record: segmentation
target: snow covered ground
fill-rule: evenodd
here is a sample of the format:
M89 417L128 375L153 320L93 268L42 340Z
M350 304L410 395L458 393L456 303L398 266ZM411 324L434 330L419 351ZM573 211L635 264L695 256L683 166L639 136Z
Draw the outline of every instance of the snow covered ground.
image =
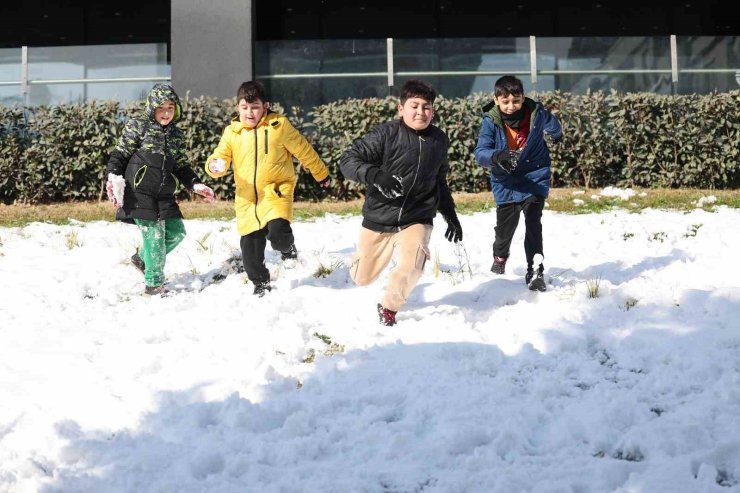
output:
M457 249L443 239L444 222L437 219L427 270L393 328L379 326L375 309L389 271L370 287L358 288L349 280L347 269L362 219L332 216L294 224L301 263L289 270L268 246L267 263L273 273L275 290L258 299L242 274L233 273L218 283L213 278L239 247L233 222L186 220L187 238L167 259L166 274L174 296L144 297L142 275L127 262L140 238L135 227L109 222L57 226L39 223L0 232L0 492L105 492L503 492L740 492L740 264L734 255L740 244L740 211L723 207L686 213L655 210L578 215L544 212L547 293L530 293L524 285L523 220L518 230L505 276L489 273L495 212L461 215L465 247ZM322 265L328 276L315 277Z

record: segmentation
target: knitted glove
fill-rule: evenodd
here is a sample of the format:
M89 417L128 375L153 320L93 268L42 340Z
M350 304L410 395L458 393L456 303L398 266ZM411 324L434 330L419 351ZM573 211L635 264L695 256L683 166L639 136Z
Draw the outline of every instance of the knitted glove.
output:
M392 175L378 168L376 168L367 173L367 179L368 183L376 187L385 198L392 199L398 198L403 195L404 191L403 185L400 176Z
M201 183L196 183L193 187L193 191L197 194L203 196L206 200L206 201L210 203L214 201L215 199L213 190L209 187Z
M448 227L445 233L445 237L448 241L456 243L463 240L463 233L462 228L456 213L452 212L451 214L443 214L443 217L447 223Z
M106 185L106 191L108 199L116 209L122 207L125 187L125 179L120 175L109 173Z
M208 164L208 168L210 172L216 174L224 172L226 168L226 161L223 159L217 158L212 160Z
M492 162L496 165L505 173L510 174L517 168L519 158L521 154L521 150L514 150L507 149L494 152L492 156Z

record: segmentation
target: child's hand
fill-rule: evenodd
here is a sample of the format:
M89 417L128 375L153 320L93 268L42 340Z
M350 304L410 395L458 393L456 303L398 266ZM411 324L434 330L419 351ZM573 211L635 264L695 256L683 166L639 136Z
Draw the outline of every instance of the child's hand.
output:
M456 213L453 213L449 215L443 215L443 217L447 223L448 227L445 233L445 238L449 241L455 243L462 241L463 237L463 233L462 228Z
M368 181L378 189L383 196L389 199L394 199L400 197L404 194L404 189L402 181L400 177L396 175L392 175L378 168L374 175L368 177Z
M197 194L203 196L206 200L206 201L210 203L214 201L215 199L213 190L209 187L201 183L198 183L193 186L193 191Z
M222 173L226 170L226 161L220 158L216 158L211 160L208 164L209 171L215 174Z
M123 201L125 185L125 180L122 176L109 173L106 185L106 191L108 199L115 208L119 208L123 205Z
M505 173L510 174L516 169L521 152L521 150L515 150L505 149L494 152L492 156L492 162L498 165L501 170Z

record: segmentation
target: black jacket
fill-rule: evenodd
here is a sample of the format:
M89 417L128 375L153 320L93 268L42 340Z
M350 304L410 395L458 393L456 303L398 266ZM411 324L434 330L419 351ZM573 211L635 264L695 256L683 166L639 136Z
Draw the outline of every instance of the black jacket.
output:
M181 116L181 107L178 97L172 88L165 84L157 84L149 94L145 114L140 118L132 118L127 123L116 147L111 154L107 167L108 173L124 176L126 181L123 204L116 212L116 219L126 222L133 222L133 219L162 220L172 218L183 218L174 196L179 183L190 190L200 181L195 173L186 163L184 134L176 125ZM167 100L175 102L176 108L175 117L166 127L156 122L153 111Z
M344 152L340 160L340 170L346 178L366 185L366 193L363 208L363 226L377 232L399 231L413 224L432 224L437 210L447 217L455 214L455 206L447 183L449 138L433 124L421 131L412 130L399 119L379 125L361 138L354 141L351 147ZM367 181L368 171L377 167L402 179L404 194L398 198L388 199Z

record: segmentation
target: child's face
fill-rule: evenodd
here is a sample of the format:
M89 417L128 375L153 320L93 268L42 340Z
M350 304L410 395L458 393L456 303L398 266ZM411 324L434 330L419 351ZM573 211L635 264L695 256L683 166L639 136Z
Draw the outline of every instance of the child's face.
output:
M250 128L255 128L267 109L267 104L258 99L253 102L248 102L244 99L241 99L237 105L237 109L241 123Z
M174 118L176 107L173 101L165 101L162 105L155 108L154 116L156 121L161 125L164 126L168 125Z
M508 94L501 96L495 98L498 105L501 111L506 114L512 114L521 109L523 105L525 98L523 94L517 95Z
M398 110L405 124L415 130L423 130L429 126L433 117L433 103L418 97L413 97L406 100L404 104L398 104Z

